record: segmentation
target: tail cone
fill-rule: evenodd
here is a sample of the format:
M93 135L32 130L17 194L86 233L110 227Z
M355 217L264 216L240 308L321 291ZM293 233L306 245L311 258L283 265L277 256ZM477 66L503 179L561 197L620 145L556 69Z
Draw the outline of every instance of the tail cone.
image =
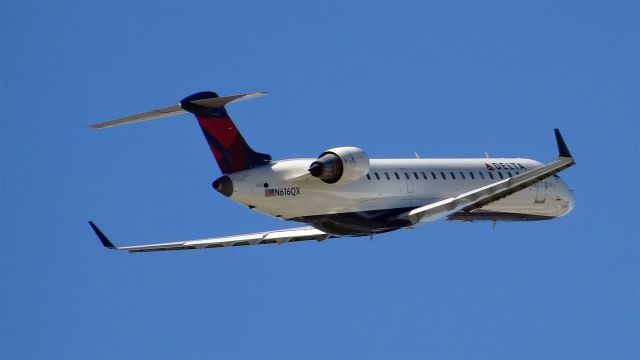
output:
M229 197L233 194L233 183L231 179L227 176L226 175L219 178L212 183L212 187L217 191L226 196Z

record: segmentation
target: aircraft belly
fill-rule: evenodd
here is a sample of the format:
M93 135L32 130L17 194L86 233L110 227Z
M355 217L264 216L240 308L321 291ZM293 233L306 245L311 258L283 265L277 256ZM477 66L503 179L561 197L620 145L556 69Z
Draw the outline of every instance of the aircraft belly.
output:
M354 212L346 212L333 214L329 214L306 216L289 219L311 225L318 229L333 235L342 236L363 236L392 231L412 225L408 220L402 220L388 221L391 218L411 210L413 208L396 208L389 209Z

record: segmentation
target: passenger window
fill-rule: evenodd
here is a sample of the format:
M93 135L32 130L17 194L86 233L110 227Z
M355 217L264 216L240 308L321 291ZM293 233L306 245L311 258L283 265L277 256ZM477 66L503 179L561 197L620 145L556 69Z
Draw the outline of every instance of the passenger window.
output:
M415 172L413 172L414 176L416 180L419 180L419 177L417 173Z
M502 172L499 171L498 174L500 178L500 179L504 179Z
M388 172L385 172L386 179L389 180L390 180L390 176L389 176Z
M492 179L494 179L493 173L492 172L488 172L489 177Z
M471 179L475 180L474 174L470 171L469 174L471 178Z
M455 174L452 172L450 172L450 174L453 180L454 179L455 181L456 177L455 179Z
M397 180L400 180L400 177L398 173L396 172L394 173Z
M435 172L431 172L431 177L432 175L433 180L437 180L437 178Z
M445 173L444 172L440 172L442 179L446 179Z
M368 180L371 180L370 174L367 174L366 177Z
M404 174L407 180L411 179L410 178L409 174L406 172Z
M422 175L425 180L427 180L428 179L426 173L425 172L421 172Z
M375 176L377 180L380 180L380 177L378 173L376 172L375 171Z
M460 173L461 177L463 180L466 179L464 173L461 171Z
M484 180L485 179L484 174L480 171L478 172L480 176L480 178Z
M518 175L519 175L519 172L516 171L515 174Z
M506 173L510 176L508 177L512 177L514 176L510 173L512 172L508 172Z

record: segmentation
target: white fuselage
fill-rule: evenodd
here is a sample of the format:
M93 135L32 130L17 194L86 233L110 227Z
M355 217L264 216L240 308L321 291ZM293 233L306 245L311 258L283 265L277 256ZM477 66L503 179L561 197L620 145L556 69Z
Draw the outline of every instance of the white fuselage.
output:
M232 199L253 209L278 218L306 222L316 226L319 220L333 215L358 214L368 219L384 220L384 214L415 207L452 197L542 166L538 161L519 158L476 158L472 159L371 159L369 173L358 180L345 184L328 184L317 178L306 175L308 167L316 159L297 159L274 161L267 165L227 175L233 182ZM505 198L492 203L473 213L449 216L449 220L544 220L564 215L573 209L573 197L566 185L558 176L553 176ZM382 226L372 228L371 233L390 230ZM349 217L344 217L337 221L350 221Z

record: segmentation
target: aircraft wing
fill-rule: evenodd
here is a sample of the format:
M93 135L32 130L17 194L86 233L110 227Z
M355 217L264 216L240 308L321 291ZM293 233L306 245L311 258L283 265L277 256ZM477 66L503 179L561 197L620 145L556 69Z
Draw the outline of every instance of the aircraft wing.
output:
M143 245L116 247L92 221L88 222L102 243L104 247L115 250L123 250L131 252L143 252L177 250L198 249L235 246L265 244L277 243L279 244L294 241L315 240L319 241L334 237L333 236L312 227L303 227L288 229L230 236L224 237L200 239L176 242Z
M459 211L472 212L480 208L524 189L536 183L554 175L563 170L574 165L575 161L568 149L558 129L554 129L559 151L559 155L557 160L544 166L521 174L459 195L417 208L394 217L394 219L403 220L407 220L414 224L434 221L443 218Z

